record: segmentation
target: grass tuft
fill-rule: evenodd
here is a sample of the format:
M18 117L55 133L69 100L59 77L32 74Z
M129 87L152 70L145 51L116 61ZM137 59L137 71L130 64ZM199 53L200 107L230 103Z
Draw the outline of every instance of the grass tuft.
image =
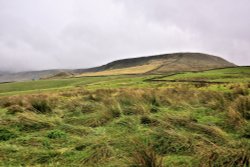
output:
M2 128L0 130L0 141L5 141L9 140L13 138L16 138L17 136L15 133L9 130Z
M135 145L135 150L132 154L130 167L163 167L163 160L161 156L160 156L156 153L151 145L147 145L143 144L143 146L141 142L136 142Z
M36 98L38 99L33 99L31 102L31 104L32 108L35 112L45 114L45 113L49 113L53 110L52 109L47 100L43 99L42 99Z
M47 137L51 139L55 139L62 138L66 137L66 133L60 130L53 130L49 132L48 131Z

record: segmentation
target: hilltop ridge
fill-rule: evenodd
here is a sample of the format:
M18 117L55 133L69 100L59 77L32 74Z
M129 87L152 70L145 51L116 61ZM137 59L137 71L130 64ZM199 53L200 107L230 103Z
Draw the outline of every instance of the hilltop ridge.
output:
M97 67L88 69L79 69L74 71L77 73L83 73L83 75L101 75L124 74L128 74L155 73L177 72L184 71L199 71L219 68L234 67L236 65L221 58L216 56L200 53L174 53L170 54L166 54L144 57L133 58L117 60L102 66Z
M165 54L150 56L133 58L123 59L117 60L101 66L92 68L82 69L59 69L39 71L31 71L15 73L6 73L0 74L0 82L9 82L18 81L35 80L41 79L52 78L82 76L95 76L112 75L135 74L159 74L173 72L196 71L200 71L212 69L231 67L235 67L236 65L216 56L200 53L172 53L170 54ZM69 73L71 75L65 75Z

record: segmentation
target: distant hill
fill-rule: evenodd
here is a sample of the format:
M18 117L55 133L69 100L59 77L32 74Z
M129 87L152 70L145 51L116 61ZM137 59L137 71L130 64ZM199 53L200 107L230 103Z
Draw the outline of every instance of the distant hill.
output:
M52 77L63 72L72 71L70 70L46 70L42 71L29 71L25 72L11 73L6 73L0 74L0 82L8 82L19 81L36 80L40 80L40 79Z
M85 69L77 69L73 70L61 69L51 70L37 71L33 71L14 73L5 73L7 72L0 73L0 82L26 81L27 80L51 79L64 78L76 76L95 76L110 75L133 74L158 74L171 72L192 71L199 71L211 69L230 67L237 66L219 57L206 54L198 53L174 53L172 54L165 54L153 56L135 58L125 59L114 61L105 65L93 68Z
M0 71L0 76L5 74L9 74L11 72L5 71Z
M115 61L99 67L87 69L83 69L75 70L76 73L83 73L82 75L105 75L126 74L139 74L143 73L154 74L170 72L191 71L199 71L219 68L232 67L236 66L236 65L225 60L219 57L206 54L198 53L174 53L172 54L167 54L152 56L135 58L119 60Z

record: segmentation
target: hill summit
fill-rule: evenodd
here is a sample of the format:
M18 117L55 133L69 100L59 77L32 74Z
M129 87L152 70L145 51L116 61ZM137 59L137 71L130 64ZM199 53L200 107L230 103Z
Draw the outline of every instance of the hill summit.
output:
M170 73L190 71L200 71L219 68L234 67L236 65L225 60L219 57L206 54L198 53L173 53L171 54L165 54L153 56L142 57L125 59L114 61L105 65L97 67L86 69L61 69L38 71L29 71L25 72L13 73L0 72L0 83L3 82L24 81L28 80L51 79L61 78L65 78L77 76L98 76L111 75L134 74L157 74Z
M165 54L153 56L125 59L114 61L105 65L98 67L87 69L80 69L75 71L78 73L83 73L83 75L105 75L126 74L140 74L145 73L150 74L154 74L170 72L194 71L199 71L219 68L234 67L236 65L225 60L219 57L206 54L198 53L173 53L171 54Z

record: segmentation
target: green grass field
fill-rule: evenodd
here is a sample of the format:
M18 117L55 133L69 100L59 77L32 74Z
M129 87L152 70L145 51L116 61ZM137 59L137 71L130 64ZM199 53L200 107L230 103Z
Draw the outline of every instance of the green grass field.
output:
M233 167L248 167L250 162L250 100L249 67L239 67L216 70L202 72L178 74L166 77L166 75L130 75L72 78L0 84L0 166L66 166L131 167L218 167L222 166ZM223 84L217 83L210 84L187 82L167 82L170 80L187 80L224 82Z
M84 77L82 78L78 78L60 79L44 80L32 81L20 82L12 83L8 83L0 84L0 93L14 92L25 91L40 90L51 89L55 89L69 87L73 87L79 85L83 85L91 83L101 81L99 80L104 80L111 79L108 77Z
M180 74L174 75L168 77L160 78L163 80L182 80L191 81L189 80L198 81L196 80L201 81L222 82L250 82L250 67L236 67L234 68L230 68L214 70L211 70L203 72L188 72Z

